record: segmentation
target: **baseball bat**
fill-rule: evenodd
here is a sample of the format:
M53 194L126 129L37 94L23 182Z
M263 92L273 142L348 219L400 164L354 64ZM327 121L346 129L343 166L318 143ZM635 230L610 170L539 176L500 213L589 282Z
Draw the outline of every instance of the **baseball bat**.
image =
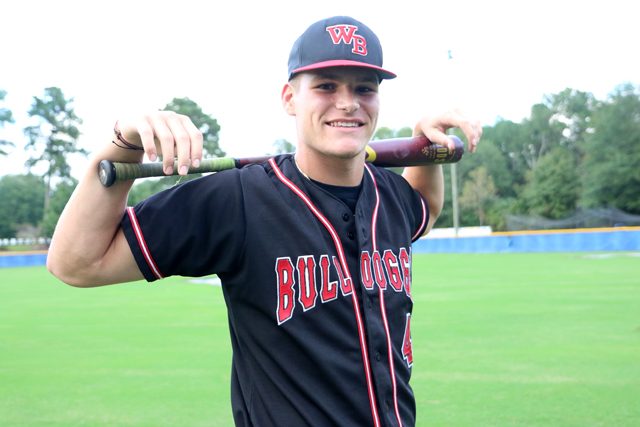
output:
M444 146L432 143L424 136L375 140L370 142L365 149L366 156L365 161L381 167L402 167L435 164L454 163L460 160L464 152L464 146L461 140L455 136L448 135L454 142L455 148L451 150ZM99 165L99 178L104 187L109 187L116 182L148 177L158 177L165 176L162 163L124 163L102 160ZM188 174L218 172L224 170L238 168L251 164L264 162L274 155L266 156L239 158L230 157L203 159L198 167L190 167ZM173 167L174 175L178 174L177 160Z

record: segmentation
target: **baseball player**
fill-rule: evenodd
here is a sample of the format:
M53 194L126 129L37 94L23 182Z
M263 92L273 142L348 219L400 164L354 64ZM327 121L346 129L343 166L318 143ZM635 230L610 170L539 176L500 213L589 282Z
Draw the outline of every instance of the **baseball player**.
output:
M369 27L350 17L337 16L314 23L295 41L288 62L288 79L280 94L285 112L295 118L297 129L296 155L278 155L264 163L210 175L160 193L134 207L125 207L131 183L119 183L105 190L95 174L98 160L141 162L144 152L152 160L162 154L166 174L172 173L172 160L177 156L180 174L200 162L203 138L189 118L169 112L157 112L135 120L120 120L111 141L97 154L62 215L51 244L47 266L53 274L73 286L95 286L142 279L153 281L172 275L201 276L215 273L220 277L227 307L233 353L231 397L234 421L239 426L414 426L416 417L415 401L409 382L413 360L410 329L412 307L411 244L431 228L443 205L443 181L441 165L407 168L402 176L365 164L364 150L376 127L379 108L378 88L382 80L395 78L395 74L383 68L381 43ZM453 144L444 132L451 127L461 127L467 137L470 151L474 151L481 134L480 127L454 112L418 122L414 131L444 145Z

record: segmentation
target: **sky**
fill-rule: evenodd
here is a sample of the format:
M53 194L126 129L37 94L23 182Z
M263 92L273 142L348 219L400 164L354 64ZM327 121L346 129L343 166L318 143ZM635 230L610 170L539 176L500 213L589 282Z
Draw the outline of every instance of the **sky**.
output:
M261 155L273 151L273 143L280 138L295 143L295 123L281 108L280 93L287 76L287 60L292 43L312 22L334 15L350 15L368 25L380 38L384 52L384 67L398 74L396 79L383 82L380 89L381 109L378 125L392 128L411 127L422 117L456 108L485 125L493 125L499 118L518 122L528 116L531 106L568 87L592 93L603 101L620 83L640 84L640 57L637 53L639 3L625 0L589 1L538 0L504 1L489 0L409 1L274 1L139 1L133 0L73 1L4 0L0 14L0 86L8 95L0 106L12 110L17 123L0 128L0 139L14 140L18 147L0 161L0 175L25 172L22 128L32 123L27 115L34 96L43 96L45 87L58 86L73 103L76 114L83 119L79 145L90 152L110 141L113 124L118 118L135 116L160 109L175 97L189 97L220 122L220 146L229 155L235 157ZM73 176L80 177L86 162L70 157Z

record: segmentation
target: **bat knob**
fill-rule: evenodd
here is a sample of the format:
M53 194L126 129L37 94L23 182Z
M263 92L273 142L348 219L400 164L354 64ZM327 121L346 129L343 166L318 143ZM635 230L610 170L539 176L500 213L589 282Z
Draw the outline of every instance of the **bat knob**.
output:
M108 187L112 186L115 182L116 178L116 171L113 162L107 160L103 160L99 163L98 172L99 180L103 186Z

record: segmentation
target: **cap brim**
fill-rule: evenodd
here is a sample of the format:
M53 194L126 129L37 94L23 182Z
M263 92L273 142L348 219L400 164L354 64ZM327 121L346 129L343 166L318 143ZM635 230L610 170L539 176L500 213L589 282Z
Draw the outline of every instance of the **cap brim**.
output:
M290 79L296 74L300 72L308 71L333 67L354 67L371 69L377 72L381 79L392 79L396 77L396 74L377 66L362 62L346 60L333 60L329 61L325 61L312 64L302 67L296 69L291 72L289 78Z

